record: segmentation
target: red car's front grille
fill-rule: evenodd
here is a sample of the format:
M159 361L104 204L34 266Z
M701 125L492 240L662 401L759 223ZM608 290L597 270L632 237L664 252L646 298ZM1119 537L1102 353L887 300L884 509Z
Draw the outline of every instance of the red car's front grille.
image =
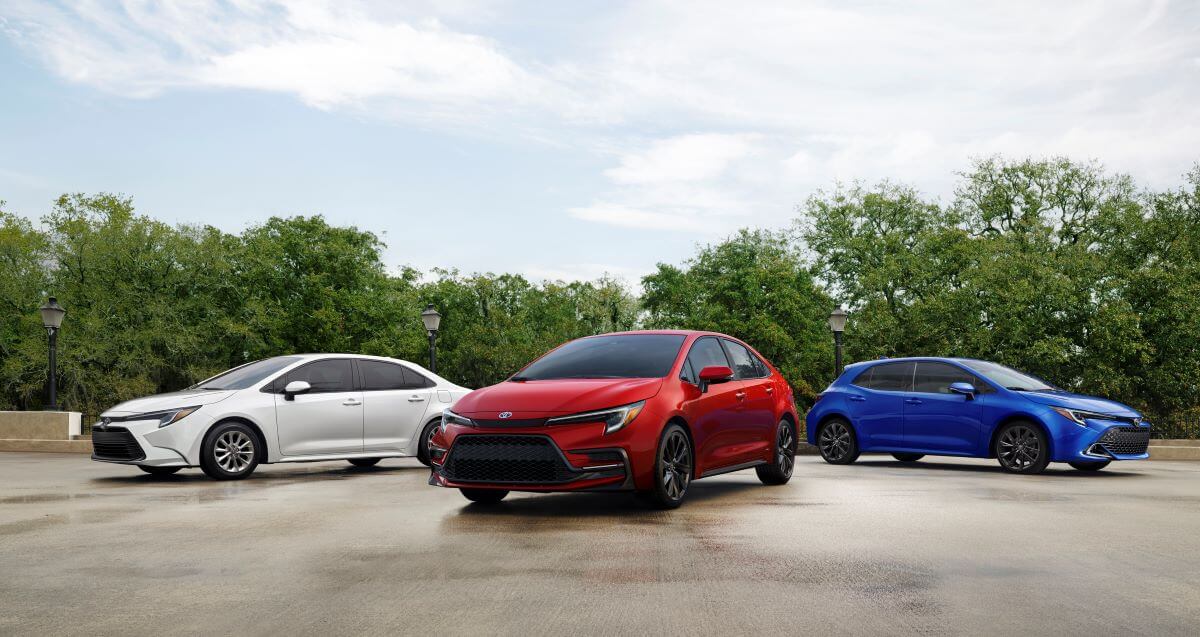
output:
M489 435L472 434L457 436L441 469L442 475L450 481L508 484L550 484L570 481L575 475L553 442L545 436L527 435Z

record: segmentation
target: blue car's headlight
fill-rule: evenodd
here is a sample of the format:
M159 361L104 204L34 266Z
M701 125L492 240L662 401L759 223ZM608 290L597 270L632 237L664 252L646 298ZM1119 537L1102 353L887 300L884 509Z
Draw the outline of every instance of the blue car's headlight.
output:
M1110 415L1082 410L1071 409L1062 407L1052 407L1053 410L1064 417L1081 426L1086 426L1086 419L1107 420L1115 420L1116 418Z
M605 424L605 434L614 433L633 421L640 413L646 401L639 402L614 408L564 416L549 419L545 424L550 425L601 422Z

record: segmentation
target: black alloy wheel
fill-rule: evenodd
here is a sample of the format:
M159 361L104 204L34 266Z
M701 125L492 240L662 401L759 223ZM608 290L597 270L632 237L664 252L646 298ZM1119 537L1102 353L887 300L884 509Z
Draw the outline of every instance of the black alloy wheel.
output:
M665 509L673 509L679 507L686 496L693 474L693 454L690 440L684 429L679 424L670 424L665 428L660 440L656 460L653 489L645 494L650 504L656 508Z
M768 485L781 485L787 483L791 478L795 463L797 439L792 423L786 419L782 419L777 426L773 460L771 464L756 466L756 472L761 482Z
M1048 443L1044 434L1036 425L1024 422L1017 422L1006 425L997 436L994 452L1001 467L1010 472L1024 474L1034 474L1042 472L1049 463Z
M851 464L859 457L859 451L855 434L851 426L846 421L839 419L834 419L822 426L818 435L818 448L824 460L832 464Z

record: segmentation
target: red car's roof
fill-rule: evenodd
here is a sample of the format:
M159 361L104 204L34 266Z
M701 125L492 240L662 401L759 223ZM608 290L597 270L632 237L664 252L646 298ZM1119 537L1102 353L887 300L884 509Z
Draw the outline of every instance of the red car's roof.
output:
M636 330L606 333L594 335L595 336L627 335L632 334L665 335L680 335L684 336L699 335L715 335L728 336L716 332L693 330L685 330L664 329L660 330Z

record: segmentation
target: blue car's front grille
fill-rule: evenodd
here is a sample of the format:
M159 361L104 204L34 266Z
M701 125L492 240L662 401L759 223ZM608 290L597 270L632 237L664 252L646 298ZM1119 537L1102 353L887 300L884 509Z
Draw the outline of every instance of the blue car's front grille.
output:
M1150 427L1117 426L1109 429L1099 440L1099 444L1110 453L1117 455L1131 455L1142 454L1147 451L1150 438Z

